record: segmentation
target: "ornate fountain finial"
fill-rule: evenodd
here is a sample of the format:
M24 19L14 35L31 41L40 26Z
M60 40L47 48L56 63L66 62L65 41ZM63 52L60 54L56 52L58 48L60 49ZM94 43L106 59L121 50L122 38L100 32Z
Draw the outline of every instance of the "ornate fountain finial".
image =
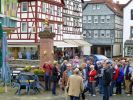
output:
M47 17L45 20L45 24L46 28L48 28L48 24L49 22Z
M48 18L45 18L45 26L44 31L40 31L39 33L39 37L47 38L51 38L55 37L55 33L51 32L50 31L48 27L49 25L48 26L49 23Z

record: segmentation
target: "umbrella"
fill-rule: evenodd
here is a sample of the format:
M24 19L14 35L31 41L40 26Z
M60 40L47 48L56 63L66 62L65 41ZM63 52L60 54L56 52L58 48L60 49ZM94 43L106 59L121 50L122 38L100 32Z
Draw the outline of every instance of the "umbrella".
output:
M0 68L1 68L3 63L2 56L2 42L3 34L3 30L1 26L0 29Z
M8 55L7 42L7 37L6 33L3 34L2 47L2 52L3 64L1 70L1 78L4 82L5 84L5 92L7 92L7 85L6 84L9 82L11 82L11 78L9 65L8 60ZM0 27L2 27L1 23L0 22ZM0 30L0 32L3 32L3 30Z

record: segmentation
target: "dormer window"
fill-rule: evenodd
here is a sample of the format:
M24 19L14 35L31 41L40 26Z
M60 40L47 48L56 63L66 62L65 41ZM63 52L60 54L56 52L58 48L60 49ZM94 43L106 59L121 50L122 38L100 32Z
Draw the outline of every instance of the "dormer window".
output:
M97 9L100 9L100 5L98 3L96 6Z
M100 9L100 4L94 4L93 7L93 9Z

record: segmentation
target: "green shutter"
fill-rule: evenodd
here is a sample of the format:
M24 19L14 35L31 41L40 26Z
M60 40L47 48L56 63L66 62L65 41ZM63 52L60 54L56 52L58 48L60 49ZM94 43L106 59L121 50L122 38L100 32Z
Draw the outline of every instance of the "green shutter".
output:
M2 12L1 7L2 9L2 3L1 2L3 1L0 0L0 14Z
M3 63L2 54L2 41L3 35L2 26L0 29L1 33L0 31L0 68L1 68Z

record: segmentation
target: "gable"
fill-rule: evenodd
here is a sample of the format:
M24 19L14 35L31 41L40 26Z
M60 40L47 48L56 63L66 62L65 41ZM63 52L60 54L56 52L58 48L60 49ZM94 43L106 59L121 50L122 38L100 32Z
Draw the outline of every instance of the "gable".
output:
M83 15L105 15L114 14L114 12L108 7L106 3L96 3L94 4L88 4L85 8L84 10L83 8ZM95 5L98 4L100 5L100 9L93 9L93 5Z

